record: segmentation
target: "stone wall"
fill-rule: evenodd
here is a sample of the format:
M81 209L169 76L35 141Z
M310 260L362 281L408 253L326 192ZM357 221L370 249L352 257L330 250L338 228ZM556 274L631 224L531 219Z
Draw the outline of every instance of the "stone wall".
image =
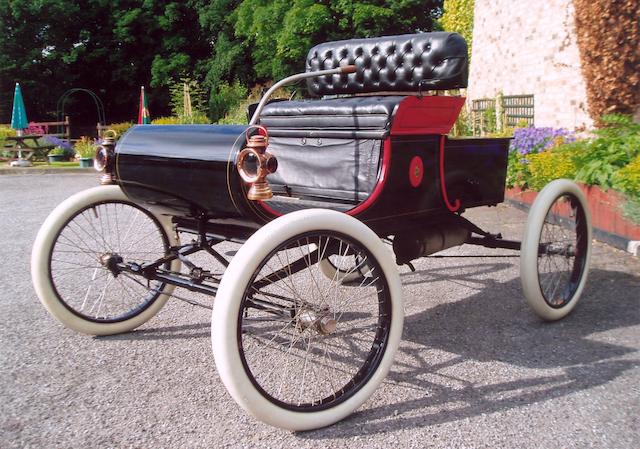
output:
M508 95L533 94L535 105L535 126L565 127L571 129L590 128L594 125L588 114L585 84L581 73L579 52L576 41L573 0L475 0L475 9L471 71L467 95L469 99L494 98L498 92Z

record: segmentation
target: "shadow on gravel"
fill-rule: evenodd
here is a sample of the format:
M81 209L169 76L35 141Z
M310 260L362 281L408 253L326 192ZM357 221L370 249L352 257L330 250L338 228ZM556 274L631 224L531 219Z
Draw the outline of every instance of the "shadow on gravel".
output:
M163 340L182 339L205 338L210 338L211 334L211 325L209 321L204 323L197 323L185 325L160 327L156 328L149 328L121 334L106 336L98 336L93 338L103 340Z
M424 394L417 399L362 411L327 429L299 434L304 439L358 436L433 425L524 406L564 396L610 382L626 371L640 366L640 360L611 360L637 351L636 349L593 339L594 334L640 324L640 278L625 273L592 269L585 294L573 313L561 321L550 323L540 321L528 308L523 298L513 296L520 290L518 278L503 284L484 279L485 287L478 293L461 301L440 305L405 318L403 340L413 343L401 358L411 363L397 363L387 380ZM448 376L446 368L471 361L498 362L517 367L555 370L539 376L525 372L525 377L514 377L508 381L477 385L467 379ZM428 357L431 350L445 351L453 355L448 361L438 364L429 363ZM514 371L495 365L497 378L504 378ZM450 385L438 384L439 378ZM452 389L451 380L458 385Z
M489 288L495 281L485 276L514 266L510 263L500 262L495 264L480 263L476 263L461 265L453 265L441 264L437 267L428 269L418 270L414 272L406 272L400 274L403 286L418 284L424 284L428 282L441 281L445 281L468 285L474 287L485 287Z

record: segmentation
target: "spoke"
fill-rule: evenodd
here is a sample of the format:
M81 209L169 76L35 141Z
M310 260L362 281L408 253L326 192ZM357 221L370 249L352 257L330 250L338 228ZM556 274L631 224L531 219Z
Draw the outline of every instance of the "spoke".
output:
M581 275L582 269L580 242L582 233L579 223L580 217L576 200L571 195L563 195L557 199L550 209L543 224L540 241L547 249L544 254L538 256L538 272L540 287L545 300L551 307L562 307L573 298L577 284L577 278ZM563 203L567 203L569 210L569 216L563 219L561 213Z
M109 201L92 205L70 218L58 234L52 250L49 267L51 279L61 300L70 310L84 318L96 321L117 321L127 319L137 314L161 294L162 283L156 282L146 285L124 273L115 276L103 266L100 258L108 253L116 254L115 249L122 250L123 246L129 245L130 252L126 256L138 262L158 260L164 256L166 244L163 231L152 218L133 205L117 201ZM126 235L121 234L123 221Z
M369 258L368 252L351 241L322 233L300 235L278 246L261 262L246 292L243 302L239 332L241 354L247 366L247 372L268 396L297 408L304 409L342 400L349 391L359 388L369 378L364 375L354 378L359 373L377 366L377 354L389 327L390 315L385 312L389 294L382 286L382 274L375 260ZM251 300L265 297L274 307L292 307L293 318L284 320L266 310L251 308ZM320 271L320 265L330 251L336 251L336 268L330 277L325 277ZM319 320L325 317L335 319L338 327L327 335L323 334ZM343 284L344 277L359 273L358 282Z

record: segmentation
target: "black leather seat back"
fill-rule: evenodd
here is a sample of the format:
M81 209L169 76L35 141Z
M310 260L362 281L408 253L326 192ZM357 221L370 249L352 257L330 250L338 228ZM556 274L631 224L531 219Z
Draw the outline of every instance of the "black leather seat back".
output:
M318 96L340 94L351 94L388 91L401 92L424 90L446 90L466 87L468 78L468 62L466 41L459 34L444 32L427 33L362 39L356 39L323 43L312 48L307 55L306 70L311 71L330 69L345 65L356 65L358 69L356 73L325 76L307 79L307 84L310 92Z

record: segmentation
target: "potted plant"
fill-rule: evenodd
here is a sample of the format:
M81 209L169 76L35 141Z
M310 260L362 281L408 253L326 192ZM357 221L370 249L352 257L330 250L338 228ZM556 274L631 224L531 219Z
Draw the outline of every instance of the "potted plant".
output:
M93 166L93 160L96 151L97 145L94 140L93 140L88 137L84 136L74 145L74 149L76 153L76 156L79 160L81 168L89 168Z
M57 146L50 150L47 155L49 163L58 162L63 161L65 158L65 152L64 148Z

